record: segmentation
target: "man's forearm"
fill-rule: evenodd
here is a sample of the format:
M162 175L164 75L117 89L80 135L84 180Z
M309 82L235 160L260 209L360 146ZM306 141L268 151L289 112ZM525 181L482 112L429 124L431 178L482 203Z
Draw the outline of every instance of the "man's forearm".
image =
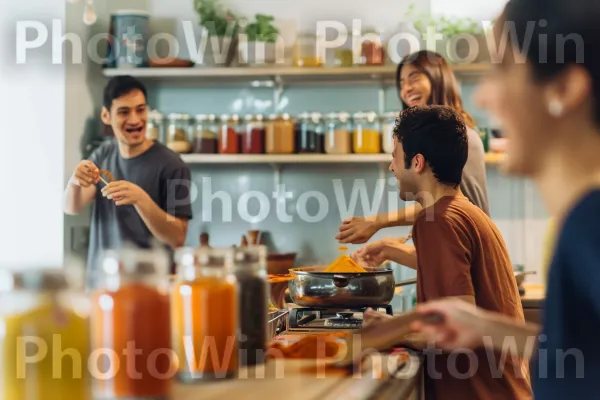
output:
M69 215L79 215L85 208L88 205L93 201L95 194L95 187L84 188L69 181L65 190L63 198L63 212Z
M403 265L412 269L417 269L417 258L416 249L414 246L403 244L402 249L392 248L386 249L385 258L396 263Z
M415 203L404 208L393 212L388 213L378 214L375 216L371 217L376 223L379 229L398 226L409 226L413 225L417 215L422 209L421 205L415 202Z
M483 342L486 347L494 349L498 351L505 351L509 349L512 354L525 359L530 359L537 345L537 340L540 330L540 325L529 323L521 323L501 314L489 313L489 319L481 320L484 325L484 333Z
M167 213L163 210L148 196L144 201L140 202L134 207L148 228L155 237L162 242L167 244L174 248L180 247L184 244L187 231L187 222L173 216Z

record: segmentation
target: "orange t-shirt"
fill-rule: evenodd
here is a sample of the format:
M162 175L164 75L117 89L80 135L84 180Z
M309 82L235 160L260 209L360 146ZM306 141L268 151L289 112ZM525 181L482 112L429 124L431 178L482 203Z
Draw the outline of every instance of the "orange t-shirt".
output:
M524 322L524 315L512 266L504 240L492 220L482 211L461 194L441 198L436 204L420 213L414 224L413 235L418 262L417 269L417 302L423 302L453 296L474 296L477 307L514 317L518 321ZM426 354L425 385L426 398L439 400L476 399L532 399L532 394L527 363L514 358L507 353L503 358L500 352L480 349L468 354L451 353L437 354Z

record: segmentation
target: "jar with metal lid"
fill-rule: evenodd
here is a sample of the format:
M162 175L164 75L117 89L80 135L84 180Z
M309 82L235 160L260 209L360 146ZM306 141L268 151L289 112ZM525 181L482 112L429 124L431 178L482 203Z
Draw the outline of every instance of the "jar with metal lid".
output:
M223 114L220 118L220 126L218 138L218 152L221 154L239 154L239 144L240 140L238 135L239 125L239 115L231 115Z
M90 304L83 292L83 279L78 279L66 269L54 270L45 269L20 271L0 270L0 399L21 399L44 400L48 399L85 400L91 399L91 378L87 366L90 358L89 325Z
M305 34L307 33L298 35L294 48L294 65L297 67L322 67L325 61L323 41L323 37L312 34Z
M360 112L353 115L354 117L353 149L355 153L372 154L381 153L381 131L377 113L373 112Z
M264 115L255 115L249 114L244 117L244 127L241 134L241 145L242 153L247 154L264 154L265 130Z
M222 249L202 247L197 249L183 248L176 251L177 277L172 296L173 317L172 322L174 339L173 348L179 359L177 374L178 379L185 382L231 378L236 376L239 364L238 341L239 315L238 310L239 302L237 285L233 267L235 252L233 248Z
M265 246L254 245L248 247L236 249L234 262L236 279L238 283L239 297L239 320L240 336L239 345L241 366L252 366L264 363L268 336L267 328L268 324L267 317L269 305L269 284L267 280L267 250Z
M157 110L153 110L148 114L148 119L146 131L146 135L147 139L163 143L165 142L164 122L164 118L162 114Z
M109 378L94 381L94 394L96 398L125 398L132 399L167 398L171 389L171 377L167 371L171 371L173 360L169 351L171 347L171 314L169 298L169 258L165 250L152 250L127 249L119 252L108 251L101 257L96 290L91 294L92 302L92 350L100 352L110 348L112 356L115 360L105 357L99 359L98 368ZM136 357L126 355L132 351L131 342L135 345ZM127 364L130 368L118 368ZM137 374L130 374L131 369Z
M399 112L388 112L383 115L382 122L383 127L382 140L382 144L383 152L390 154L393 153L394 147L394 129L396 125L397 118L399 117Z
M168 128L166 144L167 147L177 153L188 153L193 149L190 141L190 132L192 128L192 117L187 114L170 114L168 117Z
M193 150L194 153L209 154L213 154L217 153L217 146L218 142L217 135L218 130L216 116L213 114L208 115L202 114L196 115L196 125Z
M295 135L294 122L289 114L283 114L281 115L271 115L265 126L265 149L267 154L290 154L294 153L295 147Z
M384 65L384 50L383 41L381 36L381 32L375 29L370 29L362 32L360 51L360 60L362 65L374 66Z
M339 113L331 113L326 116L324 146L325 152L329 154L349 154L352 150L351 142L352 126L350 114L343 112Z
M324 153L324 139L323 132L322 117L320 113L302 113L299 118L296 125L296 153Z

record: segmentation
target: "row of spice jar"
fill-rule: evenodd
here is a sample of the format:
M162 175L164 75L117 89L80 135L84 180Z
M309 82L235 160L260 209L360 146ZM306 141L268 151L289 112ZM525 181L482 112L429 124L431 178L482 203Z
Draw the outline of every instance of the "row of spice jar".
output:
M305 112L294 118L289 114L271 115L267 117L260 115L247 115L242 119L237 115L199 115L194 118L187 114L169 114L166 125L162 116L156 113L151 114L148 125L147 135L150 139L162 141L172 150L179 153L226 154L277 154L310 153L344 154L355 153L372 154L393 152L393 131L398 113L391 112L380 115L374 112L361 112L351 115L346 112L323 114Z
M266 247L252 246L247 248L216 248L180 249L177 254L177 275L169 278L168 258L153 251L132 251L108 254L101 260L96 289L90 293L73 289L64 271L33 271L12 273L9 291L0 291L0 352L4 355L0 359L0 399L49 399L80 400L94 398L111 398L148 399L168 398L174 376L183 382L235 377L240 367L261 364L265 361L267 341L268 284L266 277ZM27 373L22 376L14 366L26 363ZM56 370L63 378L56 379Z

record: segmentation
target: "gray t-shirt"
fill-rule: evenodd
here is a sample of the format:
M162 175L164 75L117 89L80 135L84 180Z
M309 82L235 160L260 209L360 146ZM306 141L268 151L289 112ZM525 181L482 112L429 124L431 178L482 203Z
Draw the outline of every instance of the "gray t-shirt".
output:
M463 170L462 181L460 187L462 192L472 203L480 208L488 215L490 214L489 202L488 198L486 173L485 154L483 144L481 138L475 130L467 128L468 144L468 156L466 164Z
M176 153L157 142L144 153L131 159L124 158L120 155L117 142L112 139L94 151L89 158L100 170L106 170L112 174L115 181L123 180L134 183L144 190L161 209L176 217L189 220L192 216L190 197L191 176L189 168ZM155 240L150 231L132 205L116 206L114 201L103 197L101 191L105 184L98 182L97 193L92 212L88 258L88 284L92 285L94 280L93 272L97 270L99 257L104 249L118 249L125 245L132 245L139 248L149 248Z

